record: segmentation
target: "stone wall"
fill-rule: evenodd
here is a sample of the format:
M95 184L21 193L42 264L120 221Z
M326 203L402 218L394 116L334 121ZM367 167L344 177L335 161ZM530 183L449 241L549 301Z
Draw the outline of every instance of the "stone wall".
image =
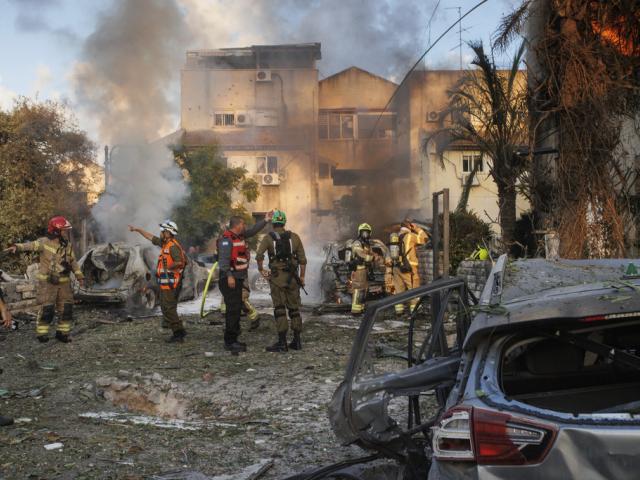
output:
M466 280L468 287L474 294L478 299L491 272L492 264L490 260L483 261L477 260L463 260L459 265L457 271L457 276Z
M7 303L10 311L15 312L33 311L37 309L38 306L36 298L36 293L37 283L36 281L24 279L25 280L17 280L0 283L0 288Z

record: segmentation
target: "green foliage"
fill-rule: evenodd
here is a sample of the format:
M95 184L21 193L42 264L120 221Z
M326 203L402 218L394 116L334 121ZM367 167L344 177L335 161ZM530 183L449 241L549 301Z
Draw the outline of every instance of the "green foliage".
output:
M85 177L86 168L93 165L95 147L83 131L79 130L63 105L50 101L39 103L22 97L11 110L0 111L0 249L17 241L29 240L42 234L50 217L56 215L65 215L76 225L88 214L89 208L87 203Z
M483 246L483 241L488 244L492 235L492 231L490 225L479 218L476 213L465 210L456 210L450 214L450 272L455 273L460 262L471 255L478 245Z
M177 207L174 216L180 228L180 236L188 245L202 245L219 234L230 215L240 215L250 222L250 215L241 203L255 201L259 195L258 185L254 180L246 177L246 170L242 168L227 168L216 145L194 149L174 148L174 154L177 162L185 172L189 182L190 192L182 204Z

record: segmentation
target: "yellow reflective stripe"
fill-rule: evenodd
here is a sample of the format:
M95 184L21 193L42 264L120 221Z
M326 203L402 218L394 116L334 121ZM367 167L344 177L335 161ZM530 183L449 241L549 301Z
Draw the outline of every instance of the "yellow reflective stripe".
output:
M58 250L58 249L49 245L43 245L44 250L45 250L51 253L56 254Z
M45 324L46 325L37 325L36 329L36 333L39 335L46 334L49 332L49 326Z
M59 324L57 330L58 331L65 334L69 333L71 329L71 325L69 324Z
M37 279L40 280L44 281L48 281L49 277L48 275L39 273L36 276ZM63 276L61 277L59 277L59 282L62 283L66 283L70 281L69 277Z

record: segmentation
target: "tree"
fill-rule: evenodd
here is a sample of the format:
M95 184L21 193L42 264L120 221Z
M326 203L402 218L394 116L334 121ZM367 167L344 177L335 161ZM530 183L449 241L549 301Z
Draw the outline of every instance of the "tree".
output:
M21 97L10 111L0 111L0 248L12 242L30 239L42 233L50 217L57 214L67 216L75 225L88 215L86 175L87 169L96 165L93 163L95 148L84 132L79 130L67 109L62 105L53 101L37 102Z
M519 69L524 51L524 42L514 56L510 69L505 72L499 71L493 59L485 52L482 42L469 44L475 55L473 63L477 68L466 72L458 83L449 93L449 103L447 112L451 114L452 121L451 125L436 132L423 141L423 152L428 152L429 143L433 140L437 142L440 156L448 144L458 140L473 142L489 159L489 172L498 189L498 200L503 244L508 250L513 245L516 216L517 180L526 171L527 158L518 154L518 148L527 143L527 122L526 89Z
M242 203L255 201L259 195L257 183L252 179L246 177L246 170L242 168L227 168L216 146L208 146L194 149L174 148L174 153L177 163L185 170L190 189L189 193L183 202L176 208L175 217L180 226L181 236L187 244L202 245L220 233L222 226L231 215L249 216Z

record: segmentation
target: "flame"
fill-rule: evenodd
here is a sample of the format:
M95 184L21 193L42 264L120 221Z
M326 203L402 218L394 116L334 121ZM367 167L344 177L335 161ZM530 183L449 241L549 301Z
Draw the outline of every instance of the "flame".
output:
M601 37L604 42L612 46L622 54L626 56L640 55L640 45L635 45L632 38L626 33L624 17L617 17L614 21L604 25L597 21L592 21L591 25L594 32Z

